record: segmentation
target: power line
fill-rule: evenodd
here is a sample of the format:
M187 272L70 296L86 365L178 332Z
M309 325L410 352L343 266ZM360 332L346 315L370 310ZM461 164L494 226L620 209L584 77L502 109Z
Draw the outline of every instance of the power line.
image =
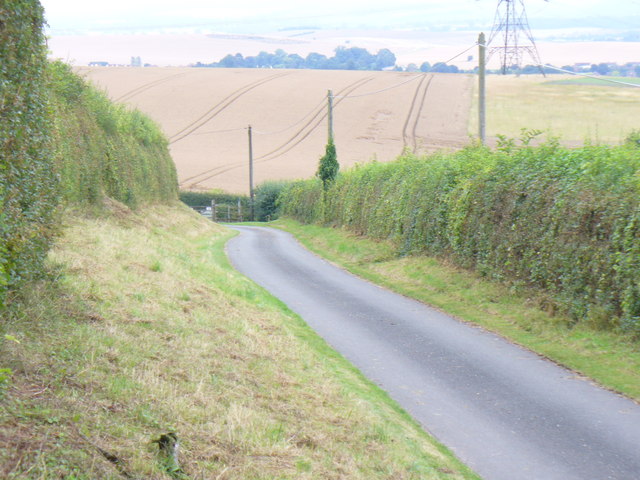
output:
M369 96L384 92L390 90L394 89L423 77L427 74L422 72L422 74L416 75L409 79L400 83L385 88L380 90L375 91L362 94L354 95L348 95L342 96L338 95L334 96L335 99L339 99L354 98Z
M259 131L254 128L252 129L253 133L261 135L273 135L282 133L293 128L301 123L316 112L322 105L324 105L325 100L324 99L315 106L306 114L296 122L282 129L275 131L271 131L267 132ZM240 127L238 128L229 129L221 130L217 130L195 133L191 135L201 135L210 134L227 133L244 130L248 127Z
M422 78L430 72L424 72L411 78L407 80L380 90L365 93L356 95L334 96L334 98L356 98L374 95L388 91L399 87L416 80ZM447 64L452 61L466 53L477 46L477 43L474 44L443 63Z
M448 60L444 62L442 62L446 64L463 55L469 51L477 47L478 45L477 41L476 43L475 43L458 54Z
M327 115L327 113L323 113L324 109L321 107L304 126L291 138L278 148L258 158L257 161L266 161L265 158L270 157L270 159L276 158L287 152L296 146L308 137L320 124ZM375 76L369 76L358 80L343 88L340 92L352 92L366 83L372 80ZM303 135L304 131L307 127L311 128ZM343 99L339 99L336 103L337 106ZM301 135L303 136L296 141L296 138ZM312 125L316 119L315 125ZM321 117L317 120L318 115Z
M192 133L192 135L198 136L199 135L211 134L228 133L245 130L248 128L246 127L238 127L238 128L219 130L208 131L196 133Z
M252 129L253 133L261 135L273 135L277 134L282 133L293 128L302 122L310 116L316 112L316 110L324 104L324 99L319 103L315 107L296 122L280 130L267 132L259 131L254 128ZM216 130L194 133L191 135L199 135L214 134L236 132L236 131L247 130L248 127L239 127L237 128L220 130Z
M601 76L597 76L584 73L576 72L560 68L547 64L545 65L539 64L538 67L544 68L548 68L553 70L558 71L577 76L581 76L598 80L606 82L618 84L633 87L640 88L640 84L625 82L617 80L606 78Z
M310 116L315 113L317 109L324 105L325 101L324 99L310 111L299 120L283 129L276 131L266 132L258 131L254 129L254 133L261 135L273 135L282 133L293 128L301 123L305 120Z

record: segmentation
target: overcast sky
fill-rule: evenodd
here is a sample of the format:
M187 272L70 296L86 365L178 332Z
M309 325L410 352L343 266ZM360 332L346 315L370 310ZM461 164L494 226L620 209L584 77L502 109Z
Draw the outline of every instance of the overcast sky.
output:
M237 2L216 0L109 0L98 2L83 0L42 0L51 35L97 32L105 33L157 31L178 28L248 33L297 27L341 28L380 27L400 28L482 26L492 24L498 0L322 0L318 2L271 0L246 0ZM561 21L570 26L596 26L608 27L613 23L627 29L640 29L640 0L526 0L525 4L530 23L534 29L537 22L547 24L551 20Z

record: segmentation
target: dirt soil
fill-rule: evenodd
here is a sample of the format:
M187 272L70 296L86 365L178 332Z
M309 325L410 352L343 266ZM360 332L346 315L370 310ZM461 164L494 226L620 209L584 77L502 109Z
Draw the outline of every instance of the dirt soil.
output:
M334 132L339 161L342 168L373 160L386 161L394 159L406 148L416 152L460 148L469 142L467 131L473 84L472 76L455 74L427 74L396 72L192 68L185 67L145 68L118 67L78 67L79 72L108 93L112 99L139 108L158 122L170 140L170 149L176 165L181 188L198 190L217 188L236 193L247 193L249 184L248 125L253 127L254 184L267 180L306 178L313 176L327 140L327 92L331 89L334 95Z

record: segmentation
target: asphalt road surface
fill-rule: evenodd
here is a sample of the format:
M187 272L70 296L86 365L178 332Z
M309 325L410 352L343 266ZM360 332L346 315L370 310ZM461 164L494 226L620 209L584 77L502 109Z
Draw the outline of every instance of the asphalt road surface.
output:
M595 386L588 381L492 334L457 321L434 309L371 284L339 269L304 249L288 233L263 227L234 227L242 233L228 242L227 253L234 266L284 302L370 379L384 389L428 431L455 452L458 457L487 480L640 480L640 405Z

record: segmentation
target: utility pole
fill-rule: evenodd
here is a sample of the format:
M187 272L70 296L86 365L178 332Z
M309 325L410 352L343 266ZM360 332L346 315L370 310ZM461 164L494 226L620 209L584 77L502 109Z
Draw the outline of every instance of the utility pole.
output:
M478 41L479 49L479 106L478 110L479 114L479 136L481 142L484 146L486 138L486 42L484 33L480 33Z
M249 176L250 198L250 220L255 221L254 197L253 178L253 156L252 133L252 128L250 124L248 127L249 153Z
M333 99L334 99L332 91L328 89L328 142L333 144Z

